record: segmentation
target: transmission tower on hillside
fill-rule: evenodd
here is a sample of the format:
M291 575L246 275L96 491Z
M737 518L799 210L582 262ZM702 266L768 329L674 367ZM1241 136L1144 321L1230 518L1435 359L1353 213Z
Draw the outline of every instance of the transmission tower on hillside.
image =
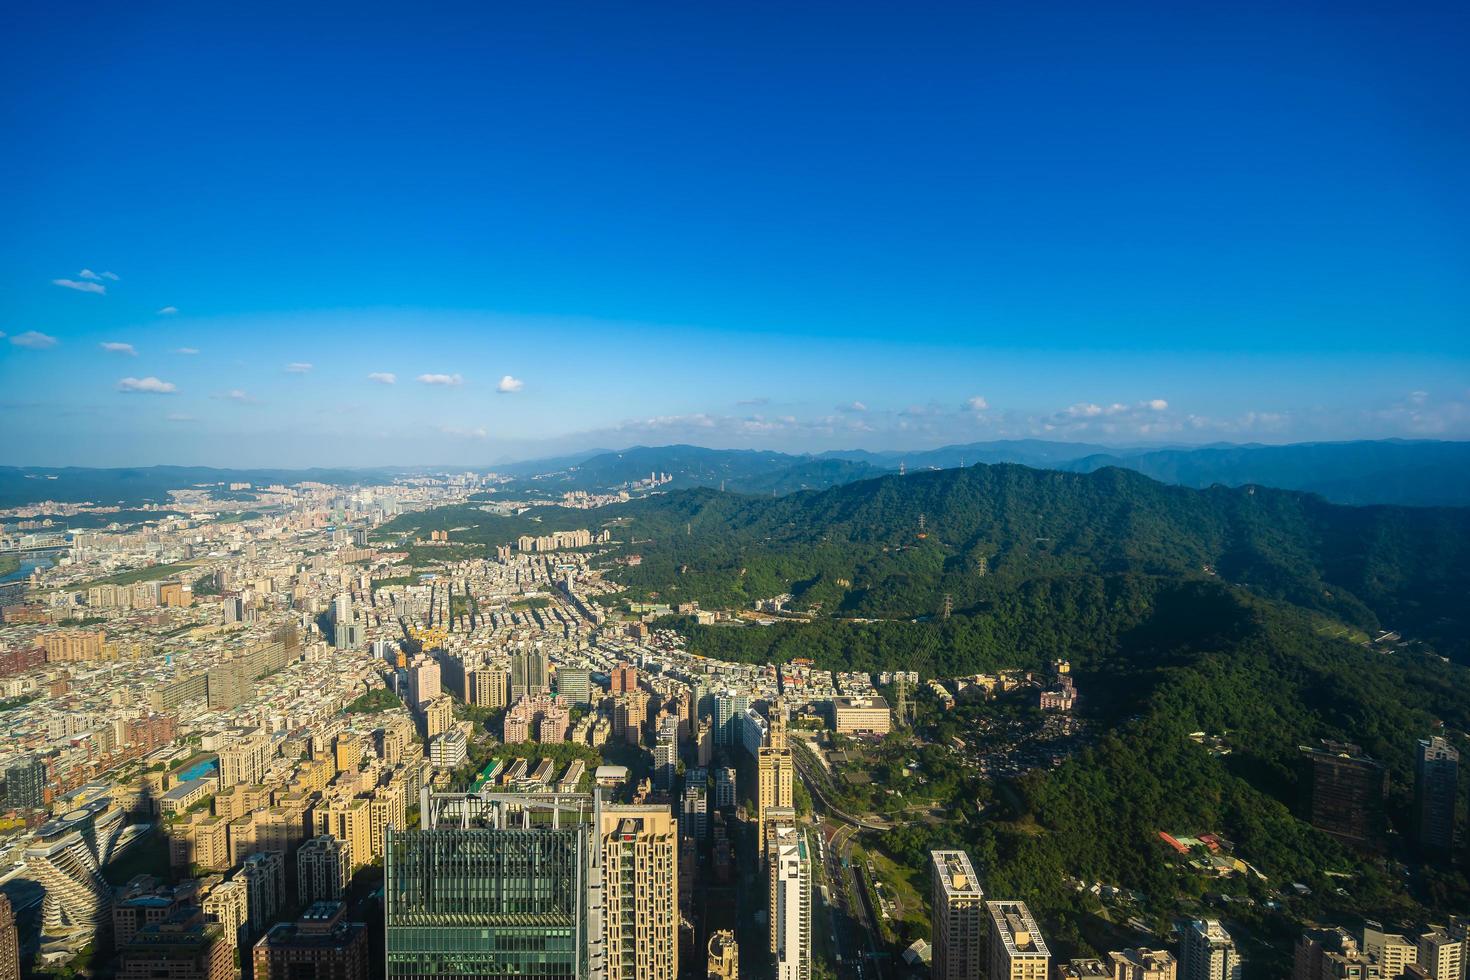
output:
M953 608L953 604L952 595L946 593L943 597L941 608L941 618L946 621L950 619Z
M895 704L894 711L897 722L901 726L909 724L910 706L907 687L907 675L903 672L895 672Z

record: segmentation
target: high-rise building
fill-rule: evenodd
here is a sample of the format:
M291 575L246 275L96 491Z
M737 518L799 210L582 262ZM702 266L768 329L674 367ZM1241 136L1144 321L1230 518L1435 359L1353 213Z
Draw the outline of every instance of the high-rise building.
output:
M351 872L350 857L342 841L330 835L321 835L307 841L296 851L298 903L303 909L318 901L341 899L350 880Z
M541 794L433 795L424 792L421 802L424 824L421 829L387 831L384 893L387 977L423 980L444 976L533 977L543 980L581 980L599 975L604 968L601 855L594 796Z
M89 940L97 934L110 930L112 894L100 870L109 860L123 824L124 812L110 807L110 801L103 798L46 823L35 832L33 842L24 851L27 875L44 889L42 908L43 931L48 936L69 936Z
M1037 924L1025 903L1017 901L988 901L987 906L990 922L988 969L988 980L1049 980L1050 953Z
M1417 843L1424 854L1442 859L1449 856L1454 846L1458 774L1458 751L1444 738L1436 736L1418 742L1416 758L1414 814Z
M1112 980L1176 980L1177 964L1175 956L1170 952L1139 948L1112 952L1108 955L1112 966Z
M232 949L223 939L221 927L196 914L192 916L183 915L162 923L148 926L118 951L115 975L119 980L155 980L162 977L171 980L232 980L235 974Z
M1371 845L1378 843L1385 821L1386 770L1378 763L1363 755L1360 747L1352 744L1324 740L1322 746L1300 746L1309 767L1307 813L1308 820L1317 828L1352 844Z
M346 921L344 904L339 901L318 901L307 907L296 922L276 924L258 941L252 951L255 980L368 980L369 966L367 927L364 923Z
M718 809L734 808L737 804L736 770L728 767L715 768L712 773L714 794L713 793L714 807Z
M1240 980L1241 962L1233 939L1218 920L1193 920L1182 936L1179 970L1180 980Z
M1465 980L1465 937L1463 929L1449 930L1437 927L1419 936L1417 962L1433 980Z
M679 924L677 896L678 844L676 823L667 806L614 805L601 807L600 821L607 955L607 980L673 980L678 976Z
M1417 943L1403 935L1385 933L1378 922L1369 921L1365 923L1362 946L1364 954L1377 964L1380 978L1387 980L1401 976L1409 964L1417 962L1418 950Z
M557 698L570 705L585 705L591 702L591 671L587 669L562 667L556 672Z
M333 836L342 842L350 868L354 870L369 863L373 856L372 825L372 804L368 798L335 796L326 800L314 810L317 834Z
M789 807L793 805L794 756L788 740L784 705L778 700L772 707L765 744L759 749L757 757L757 841L764 842L766 838L765 831L766 812L773 807Z
M15 809L36 809L45 805L45 789L47 782L47 771L45 763L35 756L29 756L10 764L5 771L6 791L5 796L7 807Z
M1292 980L1366 980L1370 977L1370 961L1363 954L1355 937L1342 928L1309 928L1298 940L1294 950ZM1376 976L1376 970L1371 975Z
M471 703L476 706L502 710L508 703L508 678L505 670L499 667L485 666L474 670L468 683L471 689Z
M232 732L231 741L218 751L220 789L225 789L238 784L254 784L262 782L267 768L271 750L270 736L260 728Z
M711 933L707 947L707 980L738 980L739 975L738 964L738 947L732 930L716 930Z
M413 709L421 711L430 702L440 697L442 693L440 663L427 655L414 658L408 669L410 699Z
M661 721L656 734L653 755L653 780L655 788L665 792L671 791L675 780L679 758L679 746L677 718L667 717Z
M776 980L810 980L812 972L811 863L805 835L793 828L774 841L768 859L768 868L770 892L769 913L770 948L774 963Z
M933 850L931 854L932 891L931 896L931 972L934 980L976 980L982 973L982 952L988 928L988 919L983 892L967 853L959 850Z
M682 814L681 829L684 834L696 840L703 840L709 833L709 812L706 777L706 770L696 768L686 772L685 783L682 799Z
M242 863L239 875L246 882L248 903L248 922L252 935L260 932L282 912L287 903L284 855L280 852L260 851L248 856Z
M616 695L639 690L639 676L636 668L626 663L618 663L610 673L610 693Z
M214 885L202 902L203 914L206 920L220 924L223 941L232 949L240 947L250 936L248 883L241 877L233 877Z
M0 980L20 980L20 954L18 930L14 910L7 896L0 893Z
M509 700L513 703L524 697L533 697L550 693L546 653L538 647L534 647L529 650L518 651L511 655L511 662Z

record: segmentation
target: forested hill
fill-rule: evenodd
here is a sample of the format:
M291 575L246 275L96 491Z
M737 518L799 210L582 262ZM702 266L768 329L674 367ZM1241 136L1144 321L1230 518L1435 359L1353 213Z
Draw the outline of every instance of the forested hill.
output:
M933 614L948 594L956 612L980 609L1020 581L1066 574L1131 572L1180 577L1216 577L1371 631L1381 625L1432 641L1445 653L1467 658L1466 620L1470 613L1470 509L1332 505L1313 495L1258 487L1193 489L1162 484L1134 472L1112 467L1083 475L1002 464L883 477L774 499L693 488L588 512L537 507L534 521L495 518L469 507L405 517L387 532L415 527L477 525L457 540L506 541L524 529L607 525L642 556L642 564L616 573L635 593L737 608L786 592L794 595L794 605L838 616L904 618Z

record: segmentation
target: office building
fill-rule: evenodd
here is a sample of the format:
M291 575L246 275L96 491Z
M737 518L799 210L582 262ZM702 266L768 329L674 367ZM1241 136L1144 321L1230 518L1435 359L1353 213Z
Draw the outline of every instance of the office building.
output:
M1050 953L1038 926L1024 902L1012 901L988 901L986 905L990 921L988 968L988 980L1049 980Z
M340 900L344 894L351 877L350 857L342 841L330 835L321 835L308 840L296 852L298 904L304 908L318 901Z
M1423 854L1441 859L1448 858L1454 849L1456 808L1458 784L1458 751L1443 738L1437 736L1418 742L1415 775L1414 822L1417 843Z
M892 718L888 703L883 697L874 695L862 697L837 697L832 700L833 728L839 734L870 734L885 735L891 730Z
M1233 939L1218 920L1193 920L1182 934L1179 973L1180 980L1239 980L1241 973L1241 962Z
M1300 746L1309 770L1305 784L1307 789L1306 816L1312 825L1346 842L1359 845L1376 845L1380 839L1385 823L1386 770L1378 763L1362 754L1360 747L1352 744L1324 740L1321 746Z
M667 806L614 805L601 807L600 821L607 957L607 980L675 980L679 971L679 920L677 896L678 864L677 825Z
M344 904L339 901L320 901L308 906L297 921L274 925L256 944L252 952L255 980L368 980L369 970L367 927L364 923L346 921Z
M1127 949L1122 951L1110 952L1109 957L1112 967L1112 980L1177 980L1177 962L1175 956L1170 952L1147 949Z
M594 796L538 794L435 795L425 792L421 798L425 828L387 831L384 888L387 977L423 980L444 976L533 977L543 980L580 980L600 975L605 970L602 919L601 843L597 831Z
M557 698L569 705L585 705L591 702L591 671L586 669L562 667L556 673Z
M982 953L988 928L988 918L983 892L967 853L957 850L931 850L931 972L934 980L976 980L982 972Z
M778 700L772 707L765 743L759 750L757 756L757 840L762 843L766 840L765 825L767 811L773 807L789 807L793 805L794 756L788 740L784 705Z
M794 829L776 839L768 859L770 888L769 913L769 933L776 980L810 980L812 972L811 862L805 835Z

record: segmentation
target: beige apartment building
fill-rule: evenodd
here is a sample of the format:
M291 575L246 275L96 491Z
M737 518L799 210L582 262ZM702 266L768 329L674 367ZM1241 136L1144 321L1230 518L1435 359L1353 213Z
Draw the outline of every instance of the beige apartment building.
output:
M667 806L639 805L608 805L601 808L600 832L603 856L605 924L608 980L674 980L678 976L679 922L677 897L678 827Z
M932 949L931 972L934 980L975 980L982 972L982 953L987 926L984 894L967 853L959 850L936 850L931 852L932 891L931 898L931 935Z
M991 901L986 904L990 920L988 980L1049 980L1050 953L1037 924L1025 903L1016 901Z

